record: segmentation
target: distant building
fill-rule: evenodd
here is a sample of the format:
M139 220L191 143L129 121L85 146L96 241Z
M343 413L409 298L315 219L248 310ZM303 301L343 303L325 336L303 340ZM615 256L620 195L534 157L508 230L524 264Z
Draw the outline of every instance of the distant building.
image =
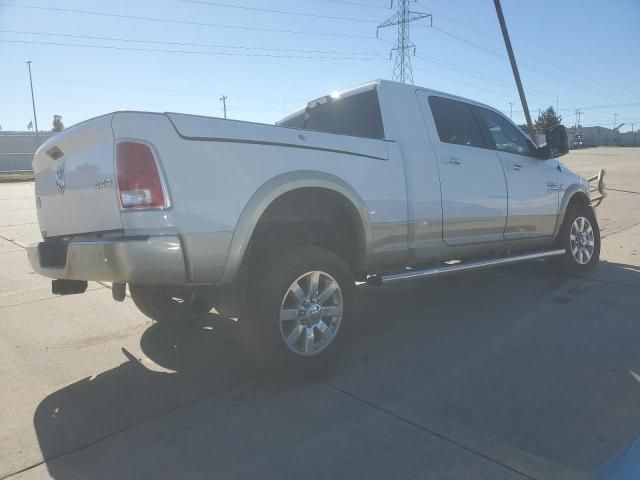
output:
M37 148L49 138L55 134L51 132L39 132L37 136L34 131L0 131L0 172L17 171L28 171L32 170L32 162L33 156Z
M576 135L582 135L582 146L586 147L599 146L613 146L617 145L622 146L640 146L640 135L636 132L631 132L619 133L618 129L614 129L598 126L586 127L578 126L577 133L575 127L568 128L567 131L569 139L569 145L573 148Z

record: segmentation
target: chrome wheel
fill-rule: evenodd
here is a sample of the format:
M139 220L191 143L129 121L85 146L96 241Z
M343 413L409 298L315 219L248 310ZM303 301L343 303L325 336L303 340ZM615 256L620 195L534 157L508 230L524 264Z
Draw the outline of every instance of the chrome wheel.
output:
M595 241L593 229L588 219L584 217L577 217L571 226L570 235L570 247L573 258L580 264L587 264L592 258L595 246Z
M281 304L279 322L282 338L289 349L296 354L304 356L312 356L319 353L331 344L336 337L343 317L343 298L339 284L332 276L322 271L311 271L300 276L292 283L285 294Z

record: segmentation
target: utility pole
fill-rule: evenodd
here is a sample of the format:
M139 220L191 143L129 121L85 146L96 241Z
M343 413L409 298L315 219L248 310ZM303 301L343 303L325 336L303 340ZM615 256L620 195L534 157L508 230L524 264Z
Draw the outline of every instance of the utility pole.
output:
M616 113L614 113L614 118L613 129L615 132L617 122L617 118L618 114Z
M530 135L533 139L534 135L533 126L528 106L520 77L511 43L501 7L500 0L493 0L506 47L516 83L523 108Z
M228 97L224 95L219 99L223 102L224 119L227 119L227 108L226 101Z
M396 13L383 22L377 28L376 36L378 36L379 29L395 25L397 25L397 39L395 47L391 51L392 56L395 52L395 59L392 79L404 83L409 83L413 84L413 77L410 56L411 50L415 56L416 45L410 40L409 31L409 27L410 23L427 17L431 19L430 26L432 26L432 15L410 10L409 6L410 0L397 0L397 9ZM391 7L393 7L393 0L391 0Z
M581 115L582 111L580 110L578 110L578 127L580 127L581 123L580 124L581 120Z
M29 76L31 92L34 119L36 138L38 135L38 128L35 103L34 97L33 86L32 82L31 65L32 61L27 61Z
M513 105L513 102L510 101L509 103L510 107L510 118L512 121L513 107L512 109Z

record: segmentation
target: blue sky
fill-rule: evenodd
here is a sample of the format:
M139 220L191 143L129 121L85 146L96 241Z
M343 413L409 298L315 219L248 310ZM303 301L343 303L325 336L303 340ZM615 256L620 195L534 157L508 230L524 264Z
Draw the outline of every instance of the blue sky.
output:
M183 112L221 117L222 113L221 95L227 95L229 117L271 123L317 96L372 79L391 77L393 64L388 55L397 34L394 28L383 29L376 40L376 26L393 13L387 0L194 0L55 0L0 0L0 124L4 130L24 130L32 115L26 60L31 59L39 127L50 130L53 114L61 114L67 126L96 115L122 109ZM534 2L503 0L503 8L520 67L532 114L557 102L566 125L574 125L576 108L583 110L581 125L612 126L616 112L618 123L627 123L621 131L640 128L640 0L541 0ZM523 122L523 116L499 29L492 0L420 0L412 5L414 10L433 14L434 29L425 20L411 25L411 36L418 49L412 60L415 84L468 97L491 105L509 114L512 101L514 121ZM279 14L251 9L280 10Z

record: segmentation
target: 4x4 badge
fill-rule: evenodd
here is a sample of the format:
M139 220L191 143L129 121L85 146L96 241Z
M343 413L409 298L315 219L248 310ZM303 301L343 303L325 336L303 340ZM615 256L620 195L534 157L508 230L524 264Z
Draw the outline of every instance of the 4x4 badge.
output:
M61 195L64 194L65 188L65 175L64 170L65 166L63 161L58 167L56 170L56 186L58 191Z

